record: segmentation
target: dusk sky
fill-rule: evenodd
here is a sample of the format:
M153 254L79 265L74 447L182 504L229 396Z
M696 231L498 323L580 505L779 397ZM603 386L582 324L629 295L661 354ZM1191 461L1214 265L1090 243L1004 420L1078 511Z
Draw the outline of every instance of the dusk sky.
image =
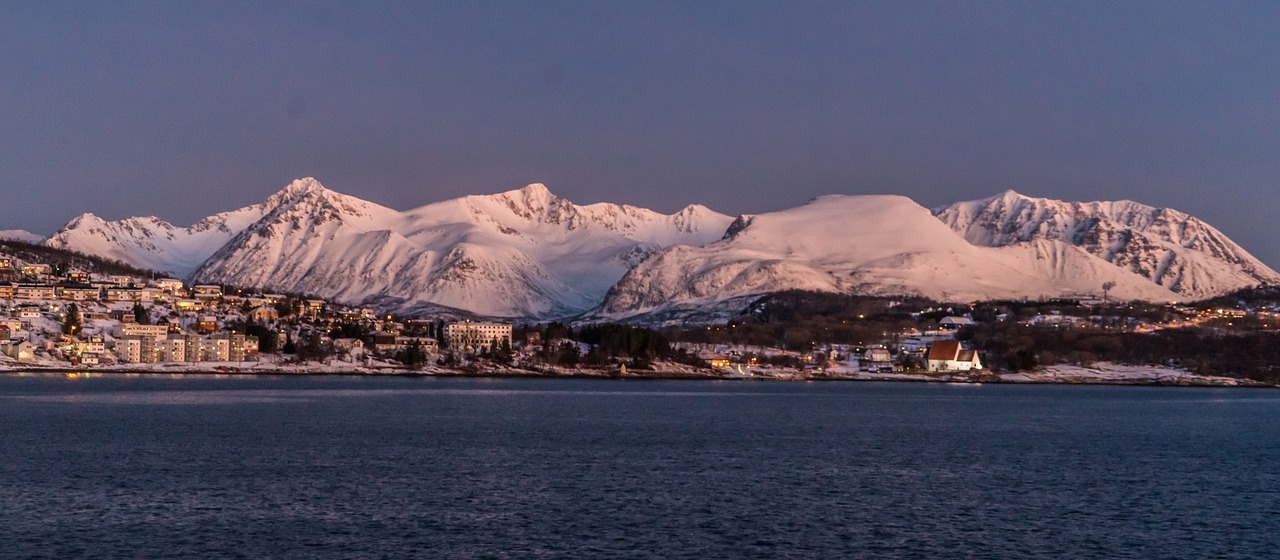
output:
M401 210L462 195L498 192L538 181L577 203L616 201L671 212L695 202L728 214L765 212L796 206L819 194L904 194L927 206L990 196L1007 189L1061 200L1129 200L1179 209L1207 220L1273 267L1280 267L1277 179L1280 175L1280 2L738 2L725 2L290 3L286 2L0 2L0 229L26 229L47 235L83 211L111 219L153 214L184 226L206 215L259 202L297 177L314 176L330 188Z

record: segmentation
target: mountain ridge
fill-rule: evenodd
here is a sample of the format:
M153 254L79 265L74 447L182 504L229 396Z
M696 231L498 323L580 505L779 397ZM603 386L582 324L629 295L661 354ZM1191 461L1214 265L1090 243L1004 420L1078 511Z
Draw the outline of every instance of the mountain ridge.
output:
M453 308L479 316L539 319L581 316L615 319L716 304L774 291L801 289L883 295L919 295L956 301L1001 297L1046 297L1097 293L1106 282L1114 297L1155 300L1197 299L1257 285L1280 283L1280 276L1207 223L1184 213L1128 201L1072 203L1027 197L1010 190L991 197L928 209L898 195L826 195L789 210L731 217L694 203L670 214L614 203L575 204L538 183L489 195L470 195L399 211L331 190L312 177L292 182L261 203L212 215L184 229L155 217L136 217L110 222L87 213L75 218L44 243L174 273L195 281L304 293L395 311Z

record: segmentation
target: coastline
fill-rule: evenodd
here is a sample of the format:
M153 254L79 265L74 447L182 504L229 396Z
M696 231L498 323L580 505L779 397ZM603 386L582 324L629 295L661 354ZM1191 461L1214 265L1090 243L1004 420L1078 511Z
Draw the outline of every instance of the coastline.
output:
M613 369L492 367L446 368L435 366L417 369L387 366L359 366L349 363L336 364L247 362L195 367L186 364L122 365L82 367L48 364L22 364L6 363L0 366L0 375L64 375L71 377L103 375L194 376L318 376L552 379L808 382L828 381L967 384L1062 385L1275 388L1279 386L1247 379L1218 376L1205 376L1170 368L1119 365L1103 363L1088 367L1061 364L1018 373L967 372L945 373L872 373L847 370L809 371L778 369L759 370L752 374L663 363L662 369L622 372Z

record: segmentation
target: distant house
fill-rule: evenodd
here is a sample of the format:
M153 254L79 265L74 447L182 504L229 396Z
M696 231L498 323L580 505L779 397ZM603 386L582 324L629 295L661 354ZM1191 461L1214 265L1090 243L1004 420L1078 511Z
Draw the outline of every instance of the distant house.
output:
M202 299L207 298L216 298L222 296L222 287L218 285L196 285L191 287L193 297Z
M165 292L172 293L178 293L183 289L184 285L183 281L179 279L169 278L164 278L153 281L155 287Z
M256 321L265 321L278 319L278 311L273 307L261 306L263 307L257 307L250 311L250 317Z
M198 333L203 334L210 334L218 330L217 318L212 315L201 315L194 326L194 330Z
M939 329L946 331L954 331L960 328L974 325L974 321L966 317L953 316L949 316L939 320Z
M698 352L697 357L706 362L710 367L717 368L726 368L731 367L730 360L724 355L708 350L705 350Z
M927 357L928 371L933 372L946 372L969 371L983 368L976 350L969 350L963 349L960 342L952 340L934 342L929 349Z
M336 338L332 340L336 350L349 352L358 349L363 350L364 346L364 342L357 338Z
M4 354L17 361L22 362L31 362L34 358L34 345L25 339L17 339L0 344L0 349Z
M52 269L51 265L45 264L25 264L21 269L21 273L26 276L46 276L52 274Z
M873 372L883 372L887 373L893 371L893 366L892 357L888 349L881 348L868 348L859 364L862 371Z

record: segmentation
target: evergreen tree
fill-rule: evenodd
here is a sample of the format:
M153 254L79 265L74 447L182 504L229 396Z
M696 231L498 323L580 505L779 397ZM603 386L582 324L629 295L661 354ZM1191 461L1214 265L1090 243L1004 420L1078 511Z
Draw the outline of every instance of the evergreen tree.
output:
M80 329L81 325L81 316L77 305L73 303L68 307L62 327L63 334L75 335Z
M151 323L148 309L140 303L136 303L133 308L133 312L136 322L140 324L149 324Z

